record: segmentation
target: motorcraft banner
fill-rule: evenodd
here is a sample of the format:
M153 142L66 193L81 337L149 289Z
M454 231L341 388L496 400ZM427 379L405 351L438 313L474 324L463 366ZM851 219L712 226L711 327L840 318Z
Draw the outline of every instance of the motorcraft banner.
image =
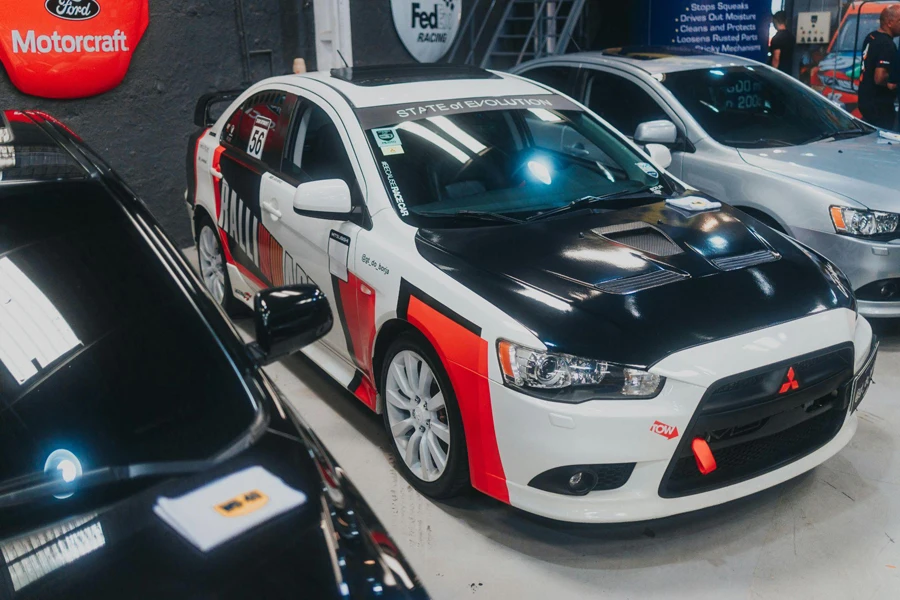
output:
M149 23L149 0L21 0L4 7L0 18L0 58L13 84L24 93L40 97L65 99L94 96L113 89L121 83L129 68L133 54Z

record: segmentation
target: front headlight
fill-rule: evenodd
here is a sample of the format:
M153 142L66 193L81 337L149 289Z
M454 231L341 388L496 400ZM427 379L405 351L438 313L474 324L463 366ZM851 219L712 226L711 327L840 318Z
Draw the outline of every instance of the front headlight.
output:
M897 230L900 219L897 214L884 212L861 210L846 207L832 206L830 212L834 226L837 232L857 236L871 236L892 233Z
M581 358L565 354L545 352L520 346L501 339L498 343L498 356L505 383L531 395L549 400L572 403L577 403L595 399L643 399L655 397L666 379L650 372L603 361Z

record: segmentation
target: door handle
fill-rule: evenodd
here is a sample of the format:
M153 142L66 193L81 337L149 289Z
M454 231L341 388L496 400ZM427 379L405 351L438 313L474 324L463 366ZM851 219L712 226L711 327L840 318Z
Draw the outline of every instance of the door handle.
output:
M278 220L282 217L282 213L277 209L277 204L273 202L262 202L261 205L262 209L269 213L272 217L274 222Z

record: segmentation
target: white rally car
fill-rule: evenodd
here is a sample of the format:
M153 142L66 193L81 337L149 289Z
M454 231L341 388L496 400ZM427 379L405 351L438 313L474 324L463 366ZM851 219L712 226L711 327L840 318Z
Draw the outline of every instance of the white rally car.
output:
M535 82L465 66L363 67L267 79L236 95L205 96L196 107L199 131L190 143L188 195L204 282L226 311L263 289L312 280L330 295L339 327L303 352L383 418L403 475L420 491L436 499L451 496L471 486L503 502L546 517L579 522L643 520L698 509L754 493L811 469L846 446L857 428L856 408L870 381L878 345L842 274L821 256L738 211L687 188L665 172L665 152L651 147L646 154L575 101ZM235 100L217 121L210 118L211 105L228 97Z

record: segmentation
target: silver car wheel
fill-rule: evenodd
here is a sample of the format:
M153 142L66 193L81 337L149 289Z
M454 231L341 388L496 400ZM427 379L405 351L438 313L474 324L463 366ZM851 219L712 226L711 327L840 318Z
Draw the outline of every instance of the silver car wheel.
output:
M205 286L219 304L223 304L225 297L225 269L221 255L218 238L215 232L208 226L203 226L201 230L198 245L201 276Z
M437 480L446 470L451 440L449 420L441 388L433 372L423 357L413 351L405 350L395 355L390 364L386 380L385 407L392 437L406 465L415 476L424 481L429 482Z

